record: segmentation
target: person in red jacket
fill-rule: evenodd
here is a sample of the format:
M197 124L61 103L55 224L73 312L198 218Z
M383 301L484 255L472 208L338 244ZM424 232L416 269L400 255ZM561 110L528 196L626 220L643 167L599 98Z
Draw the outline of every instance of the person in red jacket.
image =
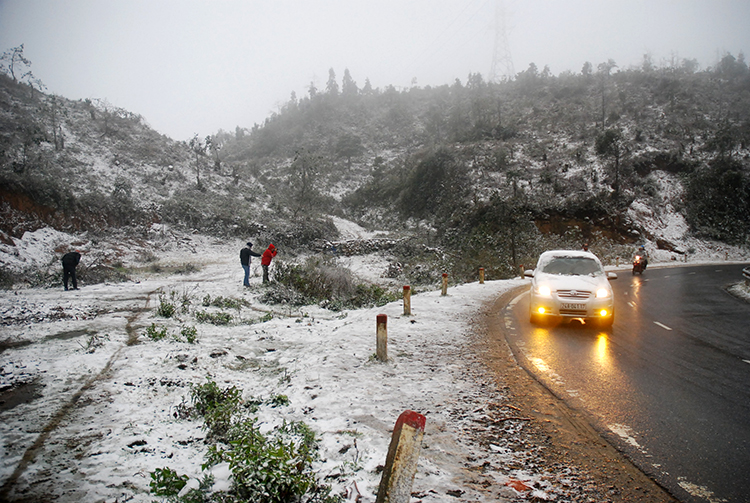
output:
M268 269L270 264L272 260L276 255L278 250L276 248L273 244L269 244L268 248L264 251L261 257L261 264L263 271L263 279L262 281L264 285L269 282Z

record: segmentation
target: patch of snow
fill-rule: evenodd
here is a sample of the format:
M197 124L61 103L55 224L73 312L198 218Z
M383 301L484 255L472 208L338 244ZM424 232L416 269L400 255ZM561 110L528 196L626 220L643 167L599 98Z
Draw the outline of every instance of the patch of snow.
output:
M635 433L633 431L629 426L621 424L613 424L607 426L611 431L617 435L624 441L639 450L643 452L643 448L637 441L634 436Z
M330 216L330 217L340 233L340 240L370 239L384 235L385 233L369 231L351 221L334 216Z
M47 227L31 232L25 232L21 238L10 238L15 245L0 244L0 268L15 271L20 271L28 267L39 268L45 267L50 264L56 249L60 247L66 247L72 249L72 244L78 240L75 236Z

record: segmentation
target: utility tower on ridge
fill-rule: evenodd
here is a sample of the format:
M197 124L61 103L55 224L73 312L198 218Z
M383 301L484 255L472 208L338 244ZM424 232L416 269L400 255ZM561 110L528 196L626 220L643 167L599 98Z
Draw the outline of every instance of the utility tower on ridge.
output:
M506 21L507 17L507 13L504 0L495 0L495 24L494 28L495 36L494 49L491 69L489 79L492 82L498 82L504 79L512 80L515 76L515 72L508 42Z

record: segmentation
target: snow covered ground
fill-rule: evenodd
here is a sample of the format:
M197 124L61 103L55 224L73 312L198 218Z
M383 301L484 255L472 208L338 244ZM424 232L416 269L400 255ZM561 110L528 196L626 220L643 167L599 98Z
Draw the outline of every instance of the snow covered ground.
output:
M512 460L516 453L498 445L480 455L463 432L470 420L467 411L503 401L499 390L488 380L471 350L469 321L482 305L502 292L521 284L523 280L499 281L451 287L445 298L436 290L412 297L412 316L404 316L401 301L379 308L335 313L312 306L298 311L260 305L254 300L263 287L242 289L236 246L194 242L181 253L170 251L169 261L203 263L200 271L187 275L142 277L138 282L88 285L77 291L63 292L61 288L7 291L1 292L0 384L5 402L0 405L0 480L5 498L44 496L59 501L153 501L148 492L149 472L166 466L192 477L199 477L206 447L200 422L175 418L176 406L189 398L189 383L203 384L208 375L222 387L233 385L243 390L245 399L287 395L289 406L262 406L258 417L269 426L285 420L304 420L321 438L321 456L317 472L340 493L361 494L362 501L373 501L380 477L376 468L384 463L392 427L400 413L410 408L427 416L426 436L414 489L424 501L442 501L449 494L470 491L465 482L466 459ZM246 299L252 306L230 311L234 321L225 327L198 323L192 313L205 308L200 303L204 296ZM176 299L191 298L190 311L169 319L155 316L160 294ZM375 360L376 314L388 314L388 363ZM177 342L171 337L187 326L198 328L198 343ZM156 343L144 335L151 324L167 328L170 337ZM498 484L512 497L516 491L503 485L513 474L496 474ZM528 482L540 474L515 474ZM496 501L478 492L470 499ZM260 321L269 311L273 313L271 321Z
M179 404L190 400L190 384L204 384L208 376L221 386L242 388L244 398L264 400L257 417L269 428L286 420L304 421L317 433L321 443L321 459L315 469L322 479L351 500L374 501L392 430L397 417L407 408L427 415L427 427L413 491L417 501L509 501L517 499L557 500L576 484L570 472L552 472L537 463L523 436L524 420L507 422L502 443L478 443L472 434L481 418L498 408L513 417L513 408L472 347L471 321L485 304L504 292L527 283L520 279L451 286L446 297L437 289L412 296L412 316L404 316L401 301L373 309L332 312L313 306L297 309L263 305L256 300L263 291L256 261L252 288L244 289L237 255L242 243L224 243L198 236L182 237L159 255L159 265L197 264L197 270L187 274L147 273L127 283L84 285L82 290L63 292L61 288L0 291L0 499L75 501L154 501L149 492L150 472L165 466L194 478L202 476L200 465L207 448L201 421L176 418ZM41 259L73 237L42 229L27 236L3 259L5 266ZM195 312L219 310L202 306L205 296L247 300L249 306L226 310L233 322L223 327L196 321ZM360 276L375 279L386 263L385 257L377 256L340 258ZM375 358L377 314L388 314L388 362L382 363ZM190 305L170 319L156 316L160 298ZM692 257L718 260L728 253L703 244ZM344 222L337 222L347 238L372 237L364 231ZM145 335L150 325L167 328L168 338L155 342ZM197 344L174 340L184 328L197 328ZM282 394L289 399L287 406L269 406L269 399Z

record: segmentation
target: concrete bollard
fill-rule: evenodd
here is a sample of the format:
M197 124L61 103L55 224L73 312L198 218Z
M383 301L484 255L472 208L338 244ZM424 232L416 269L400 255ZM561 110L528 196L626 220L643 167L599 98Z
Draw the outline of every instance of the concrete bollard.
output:
M482 267L480 267L479 270L479 284L484 284L485 278L485 269Z
M411 491L416 470L426 423L426 417L414 411L406 410L399 416L394 429L376 499L376 503L408 503L411 498Z
M441 294L442 296L446 296L447 294L448 280L448 274L443 272L442 277L442 290Z
M376 351L377 359L382 362L387 362L387 314L380 314L376 316L377 321L376 344Z
M409 285L405 285L403 288L403 298L404 316L411 316L411 291Z

